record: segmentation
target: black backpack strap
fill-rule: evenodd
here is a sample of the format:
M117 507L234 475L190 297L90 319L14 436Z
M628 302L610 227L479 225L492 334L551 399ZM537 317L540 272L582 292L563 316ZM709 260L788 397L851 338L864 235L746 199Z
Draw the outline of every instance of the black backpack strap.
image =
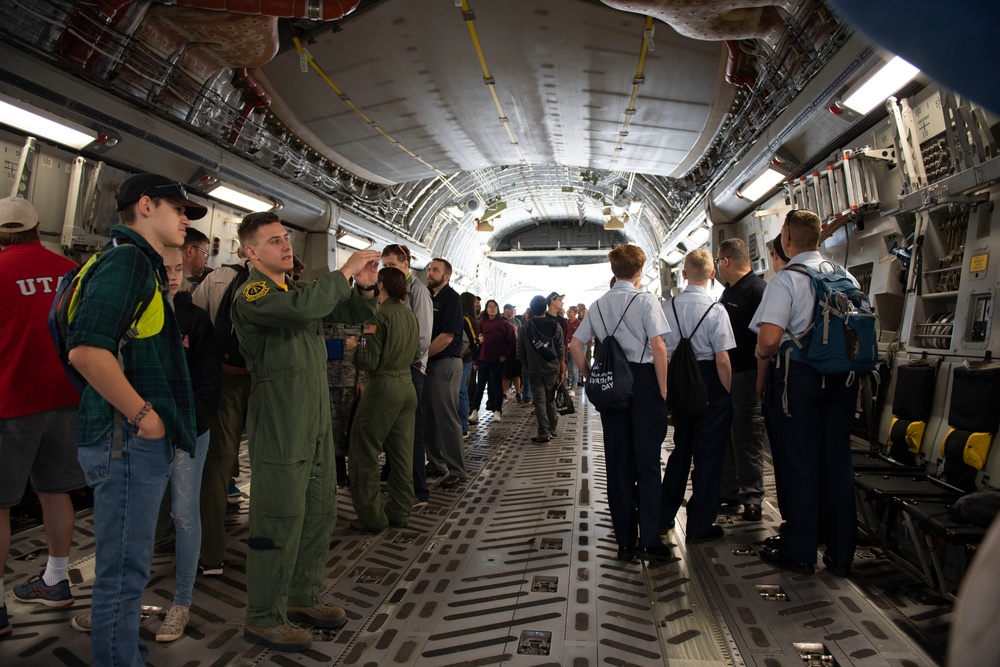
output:
M603 315L600 310L599 301L594 304L602 323L602 325L605 331L605 339L608 335L608 329L604 320L603 319Z
M629 301L618 322L614 330L609 334L613 337L617 330L624 318L629 308L634 300L639 294L638 291ZM603 323L603 317L602 319L602 325Z
M698 322L695 328L692 332L691 336L692 338L700 327L702 323L712 309L719 302L713 302L708 308L702 316Z
M680 322L678 314L676 310L675 301L676 297L671 298L671 305L675 318L681 338L685 338L682 328L680 326Z
M680 322L675 304L676 297L671 299L671 305L681 338L693 338L693 337L710 311L719 302L713 302L703 314L690 336L684 336L682 328L680 326Z

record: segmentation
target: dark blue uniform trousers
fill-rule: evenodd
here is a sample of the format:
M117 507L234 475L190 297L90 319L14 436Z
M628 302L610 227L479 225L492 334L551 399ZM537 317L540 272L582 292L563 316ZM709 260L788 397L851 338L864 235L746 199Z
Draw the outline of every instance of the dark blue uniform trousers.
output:
M709 395L709 412L704 418L695 420L676 411L672 413L674 429L674 448L668 460L662 483L662 508L661 519L665 527L673 520L682 503L693 458L694 469L691 473L693 491L687 507L686 537L691 538L702 537L708 533L717 516L719 503L719 493L726 450L729 440L733 416L733 407L731 398L719 379L715 361L698 361Z
M826 554L838 565L849 565L853 558L857 540L857 523L850 442L850 434L859 386L856 379L847 386L845 374L823 376L805 363L791 361L788 370L787 415L782 404L785 387L785 368L770 367L765 405L771 432L775 474L782 515L787 523L781 539L781 553L786 559L803 563L815 563L818 543L826 544Z
M637 364L631 363L634 378L632 398L628 409L620 412L602 412L601 416L604 438L608 498L616 540L619 546L630 548L641 538L640 546L646 548L662 544L659 534L660 516L660 455L667 428L667 409L658 387L654 368L652 363Z

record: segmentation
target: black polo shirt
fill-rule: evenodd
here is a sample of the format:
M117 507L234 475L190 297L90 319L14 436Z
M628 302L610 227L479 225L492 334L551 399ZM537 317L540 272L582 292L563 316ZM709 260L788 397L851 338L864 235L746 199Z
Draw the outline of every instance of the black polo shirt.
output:
M432 342L440 333L451 333L455 335L450 345L436 355L430 357L428 361L435 361L448 358L460 357L463 345L463 306L461 296L449 285L445 285L436 295L432 294L433 311Z
M754 370L758 366L754 352L757 341L757 334L748 328L761 301L766 285L764 280L751 271L734 284L726 287L720 298L729 315L736 342L736 348L729 351L733 372Z

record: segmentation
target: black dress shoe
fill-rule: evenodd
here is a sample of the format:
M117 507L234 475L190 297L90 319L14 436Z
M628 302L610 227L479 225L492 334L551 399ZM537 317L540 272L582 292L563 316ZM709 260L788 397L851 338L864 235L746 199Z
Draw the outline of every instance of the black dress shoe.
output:
M639 548L637 552L640 559L653 565L661 564L674 559L671 549L666 545L660 544L655 546Z
M719 503L720 507L737 507L741 505L740 499L736 498L720 498Z
M616 558L620 561L627 562L631 562L635 560L636 552L636 548L634 545L630 547L619 547Z
M767 537L763 541L764 545L770 548L777 549L780 547L781 539L781 535L776 535Z
M828 555L824 554L822 560L827 571L836 576L845 578L852 576L852 564L842 565L835 564L831 558Z
M439 477L444 476L448 474L447 470L443 471L437 468L431 466L427 466L425 471L426 477Z
M724 536L724 530L719 524L712 524L708 531L701 535L686 538L686 544L697 544L716 540Z
M804 575L810 575L814 574L815 569L813 564L793 561L783 556L779 549L765 546L760 549L759 557L764 562L779 568L787 570Z
M440 487L445 489L454 487L460 484L465 481L465 477L453 475L450 475L444 480L440 483Z
M532 443L539 444L544 444L549 442L551 438L548 436L534 436L530 439Z
M744 511L742 515L742 520L750 522L759 522L762 518L762 512L760 504L746 504L744 507Z

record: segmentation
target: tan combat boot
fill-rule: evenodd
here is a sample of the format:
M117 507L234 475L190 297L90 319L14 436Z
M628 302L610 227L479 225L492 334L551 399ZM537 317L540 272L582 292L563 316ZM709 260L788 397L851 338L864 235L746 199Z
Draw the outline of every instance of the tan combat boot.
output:
M331 629L342 627L348 620L345 610L334 605L318 602L310 607L298 607L288 606L287 611L288 620L300 623L308 623L318 628Z
M251 643L261 644L273 650L294 652L306 650L311 644L311 635L309 631L289 623L285 623L280 625L271 627L245 626L244 639Z

